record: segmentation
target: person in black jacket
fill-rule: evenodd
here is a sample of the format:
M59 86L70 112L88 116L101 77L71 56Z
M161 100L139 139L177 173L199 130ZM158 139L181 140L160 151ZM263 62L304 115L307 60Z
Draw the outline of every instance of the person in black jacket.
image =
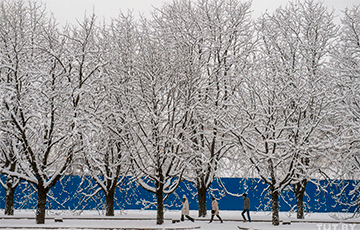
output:
M247 198L247 194L244 193L243 195L244 203L244 209L241 214L242 214L242 216L245 222L246 220L244 213L247 212L247 214L249 222L251 222L250 213L250 201L248 197Z

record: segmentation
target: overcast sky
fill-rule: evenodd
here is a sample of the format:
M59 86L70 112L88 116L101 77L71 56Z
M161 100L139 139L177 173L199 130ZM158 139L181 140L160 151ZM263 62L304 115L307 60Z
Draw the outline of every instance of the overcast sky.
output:
M39 0L45 3L48 11L52 12L59 23L64 26L66 22L74 24L77 20L82 21L85 13L88 15L95 13L99 21L104 19L107 21L111 18L117 17L120 11L125 12L129 9L133 10L135 15L141 12L147 14L155 7L160 7L165 2L170 2L173 0ZM285 5L290 1L286 0L253 0L252 8L254 17L256 17L266 10L270 12L282 5ZM360 0L322 0L329 9L335 9L336 15L339 15L341 10L345 9L345 7L351 7L355 4L360 4Z

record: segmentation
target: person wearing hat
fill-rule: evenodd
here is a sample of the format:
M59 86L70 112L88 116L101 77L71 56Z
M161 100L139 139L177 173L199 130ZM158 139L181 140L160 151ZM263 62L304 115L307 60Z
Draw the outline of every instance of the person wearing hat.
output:
M219 208L218 203L215 198L216 197L212 197L212 204L211 219L209 223L211 223L212 222L215 215L219 218L220 222L223 223L223 222L219 214Z
M187 199L185 195L183 196L183 200L182 204L183 206L181 212L181 221L184 221L184 216L188 218L186 219L192 220L190 221L194 222L194 219L193 218L189 216L189 204Z
M251 222L250 213L250 202L249 198L248 198L246 193L245 192L242 196L244 200L244 209L241 214L242 214L243 219L244 219L245 222L246 220L244 213L247 212L247 214L249 222Z

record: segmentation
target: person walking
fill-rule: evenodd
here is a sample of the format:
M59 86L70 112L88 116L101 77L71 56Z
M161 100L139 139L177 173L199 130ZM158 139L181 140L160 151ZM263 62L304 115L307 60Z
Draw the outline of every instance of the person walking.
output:
M193 223L194 221L194 219L193 218L189 216L189 204L187 199L185 195L183 196L183 200L182 204L183 206L181 212L181 221L184 221L184 216L188 219L192 221Z
M218 203L214 197L212 197L211 201L212 199L212 202L211 219L209 223L211 223L212 222L215 215L219 218L220 222L223 223L223 222L219 214L219 208Z
M247 198L247 194L244 193L242 196L244 200L244 209L241 214L242 214L243 219L244 219L245 222L246 220L244 213L246 212L248 217L249 222L251 222L250 213L250 201L248 197Z

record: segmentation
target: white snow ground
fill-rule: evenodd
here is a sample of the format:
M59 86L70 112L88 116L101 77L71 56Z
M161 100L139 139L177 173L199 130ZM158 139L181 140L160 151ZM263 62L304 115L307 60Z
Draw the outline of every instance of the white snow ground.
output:
M296 219L296 214L289 215L289 213L280 213L280 219L285 222L292 222L288 225L272 226L271 221L271 212L251 212L252 222L243 222L241 217L240 211L221 211L220 214L224 221L222 224L216 219L209 225L209 218L198 218L196 217L197 211L190 211L190 215L197 220L193 223L188 220L178 223L172 223L172 219L179 219L180 215L180 211L167 211L165 214L165 222L162 226L156 225L156 211L150 211L128 210L121 213L117 211L114 217L107 217L94 211L88 211L75 215L70 212L63 212L53 211L46 214L47 219L44 225L39 225L35 224L35 211L16 211L15 215L11 217L0 214L0 229L29 229L33 230L40 229L80 229L84 230L91 229L116 229L127 228L133 230L138 228L143 229L180 229L223 230L247 229L270 230L305 230L360 230L360 217L344 220L344 218L349 217L351 214L328 213L313 213L306 216L304 222L298 222ZM62 219L64 222L55 222L54 219Z

